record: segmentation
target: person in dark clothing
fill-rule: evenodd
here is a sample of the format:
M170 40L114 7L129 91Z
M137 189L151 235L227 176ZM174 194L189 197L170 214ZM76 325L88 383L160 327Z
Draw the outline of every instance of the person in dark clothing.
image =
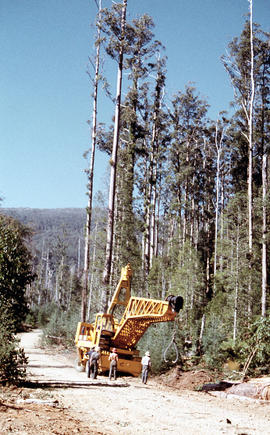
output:
M100 348L97 346L93 352L90 357L90 374L93 379L96 379L97 377L99 360L100 358Z
M109 356L110 366L109 377L110 381L113 375L114 379L115 380L116 380L116 376L117 368L118 357L116 348L113 348L112 351Z
M90 371L91 373L90 366L90 362L91 356L94 351L94 347L92 348L90 348L88 352L85 354L88 356L87 367L87 377L90 378Z

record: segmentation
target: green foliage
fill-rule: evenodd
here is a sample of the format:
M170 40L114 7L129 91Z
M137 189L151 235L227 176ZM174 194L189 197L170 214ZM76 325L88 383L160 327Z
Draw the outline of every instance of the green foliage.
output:
M49 321L51 313L55 310L56 306L54 303L47 303L49 304L39 305L33 305L26 319L26 323L30 323L33 327L37 327L42 328L46 326Z
M219 368L226 360L226 355L222 351L222 345L227 338L227 334L226 330L222 321L219 316L212 315L207 323L205 332L202 343L203 345L204 360L209 368Z
M169 266L166 260L166 257L160 257L158 258L154 258L152 266L150 272L148 276L148 287L149 293L152 298L159 299L165 299L166 296L168 296L169 281L168 266Z
M252 354L252 358L249 367L249 371L259 373L265 369L265 367L269 368L270 352L270 316L267 317L258 317L249 327L246 332L244 336L245 342L245 346L242 352L242 358L245 363Z
M258 317L243 333L235 342L230 337L231 333L222 316L216 316L213 312L207 323L206 329L203 340L204 359L208 367L219 368L227 361L233 361L239 364L240 367L245 368L245 364L250 373L263 373L268 366L270 358L270 318L264 318Z
M33 328L37 326L37 319L35 313L31 310L30 310L27 315L25 321L26 325L30 325Z
M196 296L196 299L201 297L201 289L203 285L203 272L202 267L198 253L192 246L190 243L186 242L183 247L179 252L178 259L178 263L177 267L174 271L172 279L172 290L175 294L179 294L183 296L183 297L188 296L189 300L185 303L191 303L192 297Z
M71 310L64 312L58 306L51 304L51 311L48 323L46 325L43 329L44 335L49 343L55 343L56 340L67 346L74 345L74 339L77 327L78 320L80 317L80 306L75 307Z
M187 336L192 336L194 342L196 342L198 333L198 322L201 318L201 313L205 298L204 293L205 289L204 288L203 269L198 252L192 247L190 243L185 243L183 247L179 252L178 260L178 264L173 273L172 277L170 293L176 295L181 295L184 299L184 306L181 315L184 321L183 327Z
M238 340L234 342L233 339L229 339L222 342L219 349L220 361L225 363L223 367L226 369L226 365L230 371L234 370L235 371L239 371L244 364L244 360L245 350L248 344L244 341Z
M27 360L24 353L23 349L18 347L18 341L15 337L15 333L21 328L27 314L28 310L25 294L26 286L32 282L34 278L31 269L31 257L29 252L25 245L25 241L29 236L29 231L18 222L11 218L0 215L0 344L0 379L10 383L16 383L25 377Z
M19 340L16 339L14 332L16 327L16 323L10 316L10 310L6 307L1 306L0 311L0 380L4 381L10 384L16 384L25 378L26 374L26 369L27 359L24 353L24 350L18 347Z
M14 321L18 330L26 316L28 309L25 294L26 286L32 282L34 278L31 268L31 256L25 244L26 239L30 236L29 231L18 222L11 218L0 215L0 305L9 306L10 316Z

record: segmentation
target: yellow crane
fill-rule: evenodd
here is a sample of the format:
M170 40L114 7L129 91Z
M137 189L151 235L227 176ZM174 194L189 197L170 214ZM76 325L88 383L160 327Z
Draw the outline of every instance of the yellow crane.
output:
M77 369L83 371L85 369L88 358L87 353L91 348L98 346L100 350L99 372L105 372L109 370L109 361L108 357L110 352L113 348L117 348L118 358L118 371L136 376L140 375L141 369L141 360L136 345L143 335L149 326L153 323L173 321L183 305L183 298L180 296L169 296L165 301L131 296L131 284L132 270L129 264L122 269L121 276L108 309L106 313L97 313L96 318L94 323L79 322L77 328L75 339L75 343L78 352L77 365Z

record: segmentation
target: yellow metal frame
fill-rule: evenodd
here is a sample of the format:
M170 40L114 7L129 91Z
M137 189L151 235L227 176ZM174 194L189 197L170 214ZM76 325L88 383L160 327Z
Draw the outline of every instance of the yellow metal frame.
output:
M118 305L127 306L129 302L131 294L131 284L132 270L130 265L129 263L126 267L122 268L121 275L119 282L112 298L112 300L109 307L107 311L108 314L113 314L114 309Z
M154 323L171 321L175 318L177 313L173 312L168 302L164 301L135 297L131 297L118 329L113 339L115 345L124 348L130 348L134 347L151 324Z
M118 370L136 376L140 375L141 367L141 359L139 356L139 352L135 347L138 342L148 328L152 323L165 322L174 320L177 314L171 307L167 301L135 297L131 297L131 284L132 270L129 264L124 268L122 268L121 277L118 284L109 307L106 313L97 313L95 323L91 324L79 321L75 338L75 343L78 349L78 356L81 364L85 366L87 359L87 351L94 346L99 346L101 355L100 359L99 370L102 372L109 370L109 354L111 349L116 346L119 358L118 365ZM119 323L114 317L113 314L117 304L126 308Z

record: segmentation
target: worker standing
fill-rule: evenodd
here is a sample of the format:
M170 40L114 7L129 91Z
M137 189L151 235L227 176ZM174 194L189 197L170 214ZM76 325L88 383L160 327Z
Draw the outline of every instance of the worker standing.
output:
M99 361L100 357L100 349L97 345L96 347L92 354L91 353L90 362L90 373L92 378L95 379L97 378L98 368Z
M118 358L117 349L115 348L113 348L112 351L109 356L110 366L109 377L110 381L113 375L114 379L115 380L116 380L117 366Z
M95 349L94 348L93 346L92 348L90 348L88 352L85 354L88 356L87 367L87 376L89 379L91 371L90 359L91 361L91 356L93 353Z
M147 383L148 375L149 371L151 367L151 362L150 353L151 352L147 351L141 361L142 367L142 381L145 385Z

